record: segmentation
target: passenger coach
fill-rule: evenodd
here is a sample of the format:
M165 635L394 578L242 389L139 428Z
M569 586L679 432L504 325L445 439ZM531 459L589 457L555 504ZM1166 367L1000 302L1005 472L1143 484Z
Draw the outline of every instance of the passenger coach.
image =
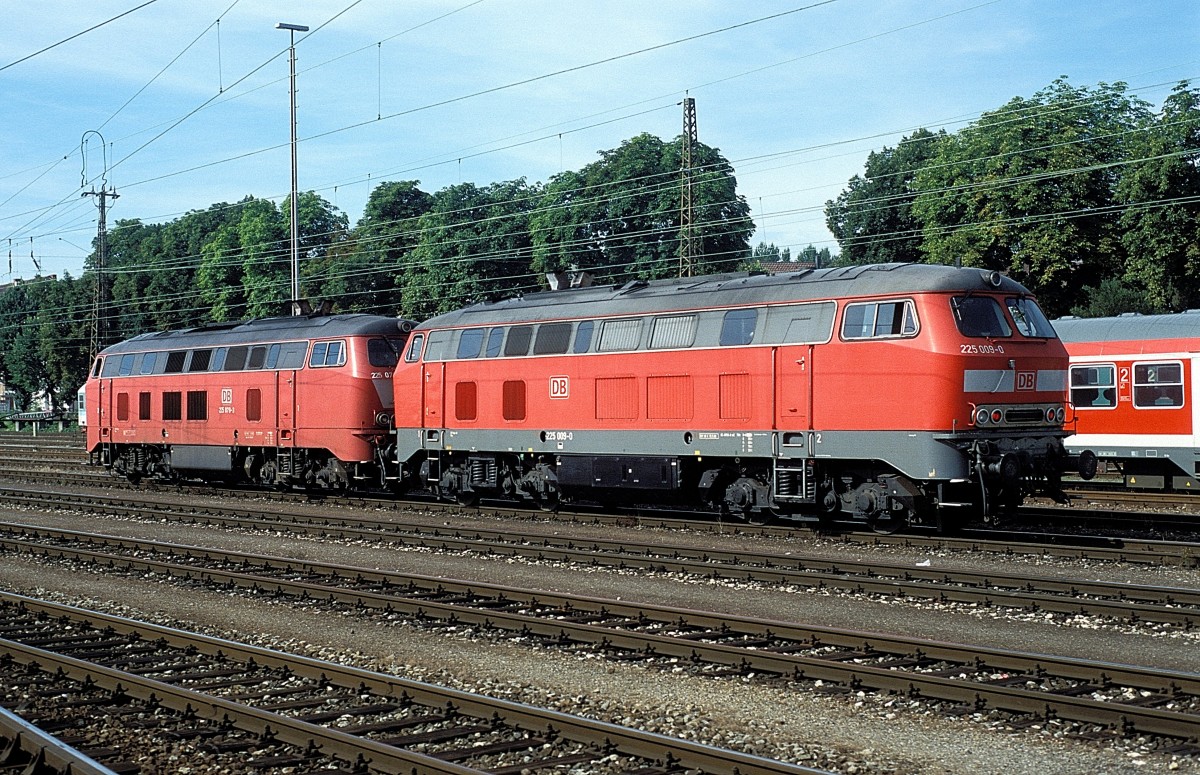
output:
M411 322L366 314L269 318L241 323L145 334L107 348L97 358L84 389L87 418L87 444L92 460L134 480L144 477L217 479L279 486L300 485L338 489L353 485L381 487L387 483L384 449L389 440L392 414L391 376Z
M1129 315L1107 318L1065 318L1054 323L1070 354L1070 397L1074 412L1076 433L1066 444L1073 455L1090 453L1119 469L1129 487L1200 490L1200 413L1200 389L1195 378L1200 349L1200 312L1192 312L1162 315Z
M1034 491L1059 494L1067 362L1066 351L1027 289L997 273L932 265L890 264L767 275L722 275L553 291L495 303L483 303L435 318L415 328L394 379L398 462L404 482L470 503L482 495L525 496L551 507L561 498L648 503L674 501L708 506L753 519L779 514L810 519L838 513L882 527L998 513Z

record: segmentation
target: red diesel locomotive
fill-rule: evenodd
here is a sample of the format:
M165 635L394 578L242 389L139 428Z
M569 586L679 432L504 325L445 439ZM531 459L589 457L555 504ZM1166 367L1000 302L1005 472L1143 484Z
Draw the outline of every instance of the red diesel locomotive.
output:
M910 523L939 524L994 515L1038 491L1060 497L1068 355L1027 289L995 272L928 265L890 264L764 275L722 275L553 291L465 308L427 321L415 328L395 373L396 458L402 483L468 502L490 495L523 496L552 507L564 497L609 502L701 504L747 518L847 516L883 529Z
M1070 398L1074 412L1076 434L1066 442L1072 455L1092 455L1120 470L1128 487L1186 490L1200 490L1200 384L1196 379L1200 358L1200 311L1176 314L1154 315L1127 315L1109 318L1066 318L1053 322L1070 354Z
M95 361L85 388L87 447L92 460L134 480L144 477L239 481L276 486L379 487L386 485L386 454L392 417L392 373L412 322L365 314L274 318L141 335L105 349Z

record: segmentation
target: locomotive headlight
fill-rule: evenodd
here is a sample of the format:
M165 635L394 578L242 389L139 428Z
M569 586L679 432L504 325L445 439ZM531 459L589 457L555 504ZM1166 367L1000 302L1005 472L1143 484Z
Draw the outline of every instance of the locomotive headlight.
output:
M993 424L998 424L1002 421L1003 417L1003 413L1001 409L996 408L991 411L990 419Z
M980 408L976 411L975 418L976 425L987 425L989 418L989 410L986 408Z
M1050 423L1054 423L1055 421L1056 412L1054 407L1050 407L1046 409L1045 415L1046 417L1046 422Z
M1055 423L1062 424L1065 420L1065 408L1060 406L1056 409L1055 414Z

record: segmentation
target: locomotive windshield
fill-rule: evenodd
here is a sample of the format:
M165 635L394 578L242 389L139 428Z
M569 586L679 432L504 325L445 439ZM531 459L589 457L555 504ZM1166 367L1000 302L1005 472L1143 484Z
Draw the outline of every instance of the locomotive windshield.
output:
M1040 308L1033 299L1020 297L1010 297L1006 299L1006 304L1013 319L1019 331L1027 337L1050 338L1056 338L1056 333Z
M1012 331L997 300L989 296L963 296L951 298L951 303L957 327L962 335L969 337L1010 337Z

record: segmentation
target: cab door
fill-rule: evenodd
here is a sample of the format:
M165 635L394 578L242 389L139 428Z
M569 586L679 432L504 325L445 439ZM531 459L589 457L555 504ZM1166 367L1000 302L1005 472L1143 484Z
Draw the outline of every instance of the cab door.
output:
M275 423L278 434L278 445L284 447L295 447L297 407L296 403L297 395L296 385L298 377L298 370L281 370L275 372L276 378L276 416Z
M423 379L422 384L423 427L427 429L435 429L444 427L445 379L445 361L424 361L422 368Z
M811 412L812 404L814 345L798 345L775 347L774 360L775 429L784 432L807 431L813 428Z

